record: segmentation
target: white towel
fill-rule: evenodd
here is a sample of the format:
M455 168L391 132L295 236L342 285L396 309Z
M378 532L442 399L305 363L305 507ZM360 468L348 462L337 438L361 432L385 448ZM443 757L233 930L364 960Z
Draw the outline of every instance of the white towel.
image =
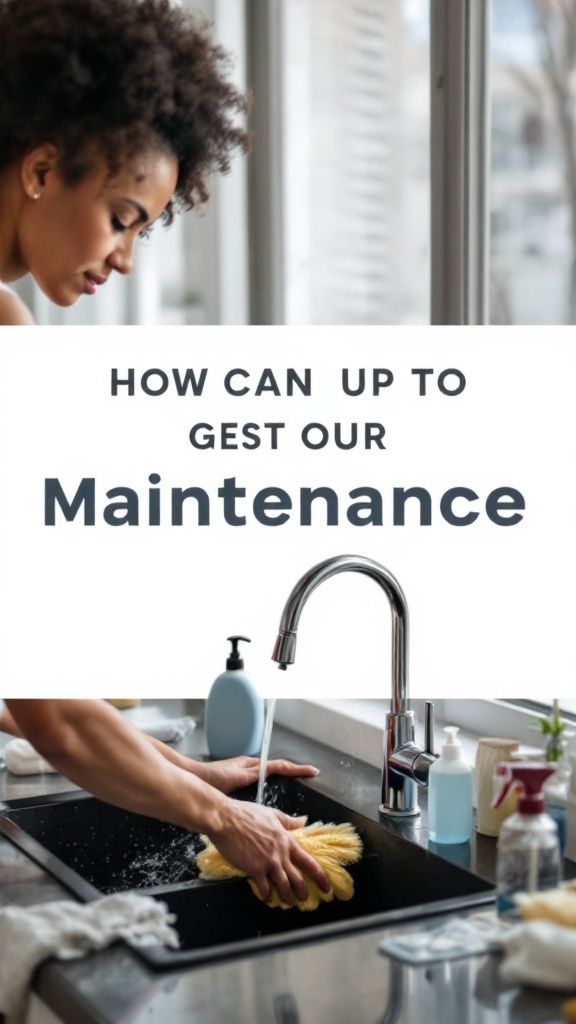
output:
M4 748L3 755L6 768L12 773L18 775L25 775L57 772L35 749L26 739L13 739L8 742ZM173 742L182 738L190 731L196 727L196 720L189 716L176 719L164 719L152 716L150 722L144 718L141 722L133 723L139 730L151 736L164 742Z
M500 968L502 977L510 983L523 984L557 990L574 990L576 986L576 929L564 927L545 920L534 920L520 924L512 929L503 939L502 943L505 956Z
M79 958L89 951L101 949L120 938L130 940L137 944L150 944L154 941L176 949L179 944L177 933L170 926L175 916L168 913L166 905L149 897L128 892L104 897L96 902L86 905L68 901L58 901L26 908L10 906L0 910L0 1012L6 1014L6 1024L22 1024L25 1018L30 980L37 966L48 957L55 956L63 960Z
M190 731L196 728L197 723L196 719L190 716L186 716L174 719L166 719L155 717L151 714L149 719L146 717L142 718L141 710L138 718L128 719L138 728L145 733L157 739L167 743L174 742L181 739Z
M6 768L14 774L21 775L49 773L55 773L56 769L51 766L35 749L27 740L18 738L10 741L6 744L3 752Z
M467 920L467 924L486 940L486 948L501 951L503 956L500 966L501 977L508 983L533 986L560 991L576 989L576 928L568 927L543 919L515 922L499 919L493 911L476 914Z

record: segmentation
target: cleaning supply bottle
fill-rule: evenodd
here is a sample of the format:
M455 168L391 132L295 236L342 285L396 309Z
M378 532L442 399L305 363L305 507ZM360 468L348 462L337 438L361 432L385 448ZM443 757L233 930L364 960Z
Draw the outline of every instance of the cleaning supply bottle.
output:
M554 772L554 765L532 762L506 763L507 771L503 787L494 804L497 808L514 788L519 789L518 811L503 822L497 845L497 911L502 918L519 919L520 915L514 897L519 892L531 893L557 887L561 876L561 861L557 825L544 808L543 784Z
M227 638L232 645L232 649L226 661L226 671L219 675L212 685L206 702L205 728L209 754L213 758L227 758L242 755L257 756L260 752L264 726L264 702L251 681L243 671L244 662L239 653L238 646L239 641L252 642L245 636L232 636Z
M571 768L571 773L568 790L567 805L567 830L566 857L571 860L576 862L576 752L572 751L568 755L569 761Z
M497 811L492 805L495 797L500 791L502 780L500 779L496 789L495 780L496 768L503 762L512 760L514 752L518 750L519 741L510 737L495 737L479 738L475 759L474 774L477 812L476 829L478 833L494 837L498 835L503 821L516 810L517 799L515 793Z
M458 726L447 726L444 730L447 734L447 739L442 748L441 757L431 765L429 773L429 790L428 807L430 840L440 844L458 844L467 842L470 838L472 829L472 814L473 792L472 769L463 758L461 745L457 739Z
M566 847L568 806L568 794L572 770L566 749L567 745L565 740L560 740L561 753L554 765L555 771L544 783L542 789L544 795L545 809L557 824L561 856L563 856Z

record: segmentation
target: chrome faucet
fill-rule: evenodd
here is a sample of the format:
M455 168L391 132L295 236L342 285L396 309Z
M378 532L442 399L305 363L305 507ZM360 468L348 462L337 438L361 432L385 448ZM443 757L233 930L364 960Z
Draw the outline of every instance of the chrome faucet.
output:
M311 568L297 583L289 596L283 611L278 634L272 657L282 670L294 663L298 624L302 610L310 595L321 583L340 572L359 572L372 578L384 591L390 603L392 615L392 686L391 709L386 716L380 812L386 815L400 818L419 815L416 784L427 787L429 770L436 757L433 751L433 705L427 702L425 725L425 750L420 749L415 743L414 714L408 707L408 612L406 600L398 582L388 570L377 562L362 556L343 555L328 559Z

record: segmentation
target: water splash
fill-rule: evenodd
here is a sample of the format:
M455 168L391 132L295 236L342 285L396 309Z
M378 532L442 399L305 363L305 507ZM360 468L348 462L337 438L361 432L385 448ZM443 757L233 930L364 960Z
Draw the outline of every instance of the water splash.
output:
M205 847L199 836L193 833L187 835L177 836L157 850L139 852L126 867L115 875L106 891L112 892L135 888L147 888L188 881L198 877L195 861L196 855Z

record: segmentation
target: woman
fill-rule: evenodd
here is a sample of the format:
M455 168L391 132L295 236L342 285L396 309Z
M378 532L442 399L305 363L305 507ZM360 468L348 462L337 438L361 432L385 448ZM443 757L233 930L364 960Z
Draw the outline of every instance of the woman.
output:
M65 307L103 287L113 270L126 275L131 270L136 239L159 218L169 225L175 213L207 201L209 174L228 171L232 151L248 149L248 135L235 121L246 109L246 100L226 79L227 57L183 10L167 0L0 0L0 324L32 324L31 312L7 286L29 272L50 300Z
M112 271L125 274L131 271L136 239L159 218L169 225L175 213L207 200L209 174L226 171L234 148L248 149L248 136L234 121L246 109L245 99L225 80L226 57L181 9L164 0L0 0L0 324L30 324L32 315L6 285L29 272L51 301L66 306L104 286ZM137 732L105 701L9 700L0 727L25 737L59 772L104 800L208 834L226 857L253 877L265 899L273 881L285 901L306 896L299 866L327 890L328 880L314 860L304 853L289 833L302 822L269 809L229 799L228 793L258 777L258 763L254 758L200 765ZM267 769L289 774L313 774L315 769L273 761Z

